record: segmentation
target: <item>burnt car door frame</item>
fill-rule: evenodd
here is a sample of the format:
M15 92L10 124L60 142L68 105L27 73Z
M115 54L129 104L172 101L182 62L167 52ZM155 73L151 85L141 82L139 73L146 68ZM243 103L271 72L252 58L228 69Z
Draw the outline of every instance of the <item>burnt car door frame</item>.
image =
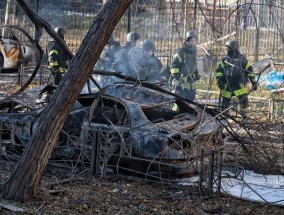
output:
M4 50L0 50L0 56L2 57L3 61L3 67L0 71L1 72L6 69L10 70L14 69L18 69L21 64L23 63L27 64L29 61L34 60L38 60L37 57L37 53L35 52L38 52L34 39L22 28L18 26L6 25L2 25L4 26L0 26L1 36L0 41L2 45L3 49ZM10 64L10 66L5 63L5 59L7 59L10 57L7 54L9 50L5 50L5 46L6 47L11 44L15 46L14 47L16 46L16 50L20 51L19 52L17 57L16 55L16 51L11 53L13 58L17 58L19 59L14 59L14 64ZM8 34L7 39L3 32L4 29L7 29ZM19 34L23 34L22 38L26 38L26 40L21 41L21 38L18 38ZM19 31L18 35L15 34L15 30L16 32ZM31 51L29 55L29 50ZM13 48L11 45L11 49Z

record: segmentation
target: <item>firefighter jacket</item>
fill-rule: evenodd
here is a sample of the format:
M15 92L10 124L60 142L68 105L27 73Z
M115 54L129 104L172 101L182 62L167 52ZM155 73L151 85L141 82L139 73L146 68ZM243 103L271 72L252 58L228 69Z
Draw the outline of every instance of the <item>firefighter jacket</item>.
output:
M151 57L143 55L141 59L138 62L139 66L135 69L137 69L138 78L141 80L146 80L151 82L154 81L158 80L158 76L163 66L160 60L154 55L150 56Z
M115 54L119 51L120 47L120 43L116 41L112 44L110 44L106 45L102 53L100 58L97 63L96 68L102 70L112 71L113 67L114 60Z
M56 72L64 73L65 71L68 67L68 62L69 58L67 54L64 49L60 46L58 42L54 40L53 40L49 42L47 47L48 49L48 67L53 74L58 73Z
M252 69L253 70L246 57L236 50L223 58L217 68L216 75L218 85L221 91L221 96L226 98L230 98L233 96L238 96L249 93L247 88L246 84L250 82L252 83L254 87L256 86L255 77L256 76L252 73Z
M191 84L196 81L199 80L199 75L197 69L197 58L196 56L197 50L196 46L190 46L185 41L182 47L183 48L179 48L177 54L175 54L171 65L171 76L180 80L185 84L187 83L187 85L189 84L191 88Z
M130 51L133 47L132 43L128 42L128 43L119 49L117 53L115 54L114 59L113 66L113 70L120 72L121 72L126 75L130 74L133 70L130 60L131 59L129 53Z

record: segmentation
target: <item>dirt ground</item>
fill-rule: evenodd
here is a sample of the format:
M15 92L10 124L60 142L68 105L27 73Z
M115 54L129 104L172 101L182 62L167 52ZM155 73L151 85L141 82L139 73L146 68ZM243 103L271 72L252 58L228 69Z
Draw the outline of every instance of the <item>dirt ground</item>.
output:
M104 214L161 214L166 215L189 214L196 215L215 214L258 215L262 214L279 215L284 214L284 207L273 206L241 200L226 195L209 197L206 195L200 195L198 189L194 187L164 184L160 182L150 182L140 179L130 179L125 177L114 175L109 175L103 178L99 178L93 177L86 173L80 175L72 178L70 171L64 168L51 166L49 164L42 181L42 187L37 198L25 203L14 202L1 199L0 204L0 214L4 215L21 214L51 215ZM0 162L0 180L1 186L3 186L15 164L9 161L4 161L3 158Z

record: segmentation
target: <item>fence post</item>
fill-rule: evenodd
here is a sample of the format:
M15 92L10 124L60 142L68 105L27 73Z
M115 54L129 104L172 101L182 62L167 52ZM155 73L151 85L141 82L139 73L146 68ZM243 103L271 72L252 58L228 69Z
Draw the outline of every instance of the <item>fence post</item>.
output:
M255 52L255 61L258 61L259 49L260 29L260 24L262 19L263 13L263 7L264 3L263 0L261 0L259 5L258 12L258 16L256 25L257 25L256 33L256 37Z
M197 0L194 0L194 18L193 29L196 33L197 28L196 30L197 15Z
M202 188L203 180L204 174L203 176L204 172L203 173L204 169L204 162L203 164L204 160L204 150L202 147L200 154L200 162L199 177L199 184L198 184L200 195L202 192Z
M129 33L131 30L131 8L129 5L128 12L128 19L127 32Z
M209 195L210 197L213 193L213 187L214 175L215 167L214 169L215 161L215 152L214 150L210 150L209 153L209 158L208 175L208 189Z

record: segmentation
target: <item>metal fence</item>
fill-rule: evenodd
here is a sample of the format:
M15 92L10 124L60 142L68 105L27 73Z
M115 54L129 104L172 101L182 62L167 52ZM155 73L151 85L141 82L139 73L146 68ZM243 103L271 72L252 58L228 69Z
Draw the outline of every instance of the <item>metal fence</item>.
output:
M183 43L183 39L186 31L190 29L194 29L198 35L200 47L198 55L203 57L209 49L210 53L219 57L225 54L224 43L229 39L238 39L241 51L253 60L258 60L267 54L271 55L276 52L276 57L282 57L282 36L281 31L283 24L283 19L281 15L283 11L279 2L273 1L268 5L260 3L262 0L256 1L252 4L246 4L240 5L236 4L230 5L221 4L216 5L204 4L204 2L189 0L184 3L173 0L169 1L155 0L134 0L131 6L122 18L116 27L113 33L114 37L122 44L125 42L127 31L138 31L141 35L142 39L150 39L154 41L157 48L157 55L162 58L163 62L170 61L172 56L178 47ZM67 31L67 43L73 52L76 52L94 19L103 5L102 0L64 0L60 1L50 0L28 0L31 6L38 14L49 22L52 27L63 26ZM15 0L15 5L11 10L13 14L9 24L20 25L33 35L34 27L32 23ZM0 2L0 20L4 25L6 0ZM41 42L43 49L50 38L48 34L44 32Z

